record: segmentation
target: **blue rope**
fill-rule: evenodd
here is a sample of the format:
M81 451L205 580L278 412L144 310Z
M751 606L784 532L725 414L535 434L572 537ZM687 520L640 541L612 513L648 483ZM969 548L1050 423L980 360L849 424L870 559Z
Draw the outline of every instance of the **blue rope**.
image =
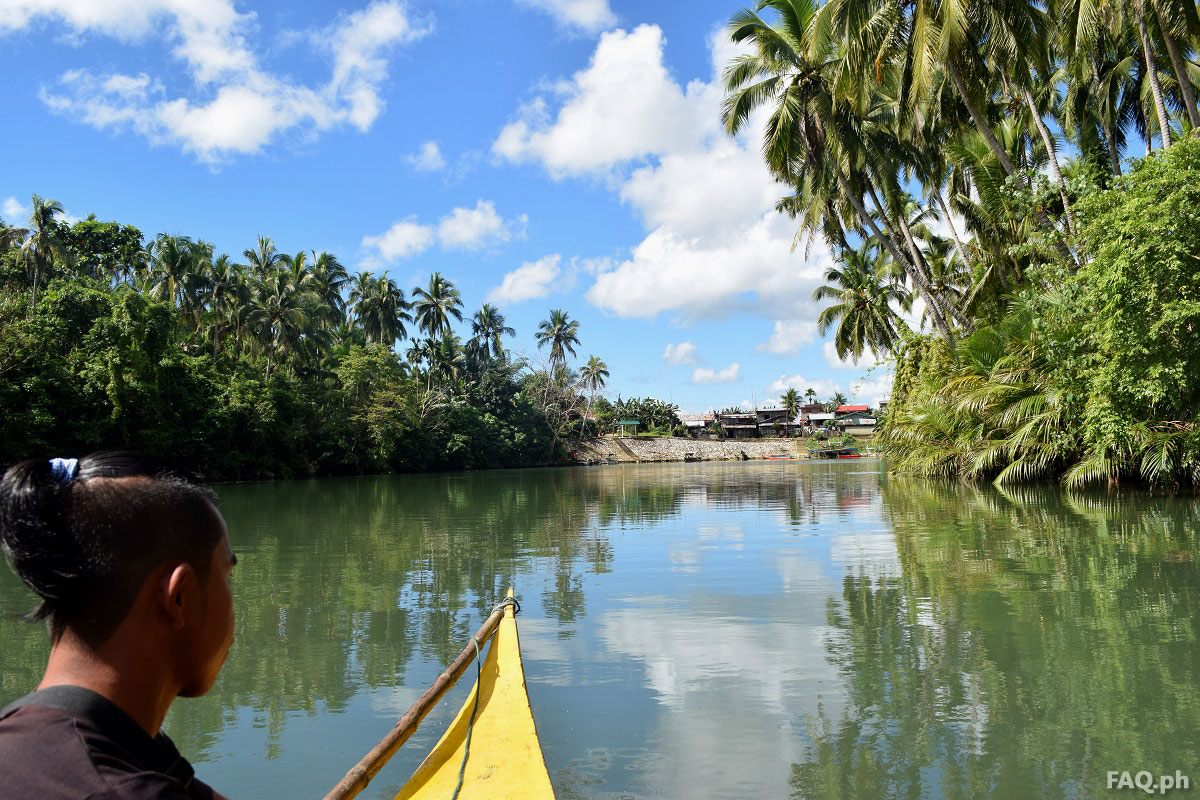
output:
M473 635L472 640L476 653L475 660L477 667L477 678L474 701L468 724L464 748L464 754L459 770L457 784L452 796L451 800L457 800L462 789L474 723L477 713L479 700L482 664L480 654L479 643ZM520 612L520 605L515 598L505 598L493 608L493 612L511 604L514 608L514 615Z
M457 800L463 785L466 764L468 759L473 726L477 712L480 692L481 668L482 667L478 641L472 635L472 642L475 647L476 655L475 659L477 667L477 680L474 701L467 731L464 749L464 754L459 770L457 784L452 796L451 800Z

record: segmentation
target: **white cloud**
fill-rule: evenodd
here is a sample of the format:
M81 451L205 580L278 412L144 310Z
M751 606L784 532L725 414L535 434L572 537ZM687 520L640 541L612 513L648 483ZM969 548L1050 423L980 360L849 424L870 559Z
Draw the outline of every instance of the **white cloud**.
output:
M492 147L494 155L516 162L540 161L555 176L608 171L613 165L650 155L670 152L697 145L706 132L716 131L717 118L708 114L709 106L696 102L670 77L662 61L664 39L658 26L642 25L631 32L619 30L602 34L589 66L578 73L559 91L566 99L552 120L546 99L539 96L522 108L518 119L504 127Z
M423 143L417 152L406 157L407 162L419 171L440 171L447 165L436 141L431 140Z
M845 391L841 385L829 379L809 379L800 374L789 375L782 375L768 387L767 392L769 396L779 396L786 392L789 388L793 388L802 394L810 388L814 390L819 401L828 399L837 393Z
M689 341L685 341L678 344L667 343L663 353L663 358L668 364L675 365L693 365L697 363L697 348L695 344Z
M365 249L375 251L363 261L364 266L377 267L392 264L399 260L420 254L429 248L435 239L432 227L419 224L411 220L397 221L384 233L374 236L364 236L360 245Z
M826 362L835 369L869 369L883 363L884 360L879 358L871 348L867 347L860 358L856 359L849 355L844 360L838 356L833 342L824 342L823 351Z
M817 326L815 320L787 320L775 322L772 333L767 342L757 344L755 350L783 355L796 354L804 347L816 341Z
M22 225L29 214L29 209L20 203L13 195L5 199L0 209L0 216L2 216L7 224L14 226Z
M561 26L589 33L594 33L616 25L616 16L609 7L608 0L518 0L518 4L549 13Z
M438 228L438 238L446 249L478 249L492 243L508 241L511 235L508 224L496 211L494 203L480 199L474 209L458 207L441 219ZM517 221L523 224L525 219L521 218Z
M526 300L546 297L561 274L560 262L562 257L558 254L552 254L533 262L526 262L516 269L507 273L499 286L491 290L487 296L487 301L497 303L518 303Z
M362 261L363 265L372 268L393 264L399 260L417 255L428 250L436 240L445 250L478 250L491 245L508 241L515 236L523 236L528 219L526 215L507 220L497 213L493 201L479 200L474 208L457 207L440 219L436 226L421 223L413 217L398 221L382 234L364 236L360 244L364 249L373 251Z
M723 89L717 77L735 51L722 32L712 38L713 80L681 84L672 78L663 61L663 35L657 26L643 25L632 31L612 31L601 36L588 67L533 99L493 143L493 153L513 161L539 163L551 176L596 175L608 178L621 198L641 218L647 233L626 257L598 274L584 296L592 305L620 317L653 318L662 313L674 313L684 320L718 318L746 312L791 322L795 331L813 327L819 309L810 297L833 258L827 247L815 242L808 253L792 251L796 223L774 212L774 203L787 190L773 180L762 161L757 135L733 141L718 126ZM753 118L750 130L759 131L766 115Z
M889 400L893 383L894 376L891 372L880 375L877 379L864 378L852 385L848 394L852 401L864 402L876 408L881 401L885 402Z
M395 46L413 41L429 33L429 25L414 20L398 0L378 0L360 11L340 15L334 23L310 38L333 63L327 83L312 88L262 70L256 56L257 44L251 40L259 21L254 13L238 13L230 0L112 0L103 3L72 0L0 0L0 32L20 30L39 17L64 25L75 38L97 33L131 44L154 38L166 43L175 59L182 63L195 90L188 96L172 96L162 81L145 74L101 74L85 69L66 70L52 87L41 87L40 96L49 109L99 129L129 129L155 144L172 144L208 163L219 163L234 155L255 153L289 132L302 139L346 124L365 132L384 108L380 90L387 77L387 52Z
M734 362L719 371L707 368L698 368L692 373L691 383L710 385L736 382L740 377L740 363Z

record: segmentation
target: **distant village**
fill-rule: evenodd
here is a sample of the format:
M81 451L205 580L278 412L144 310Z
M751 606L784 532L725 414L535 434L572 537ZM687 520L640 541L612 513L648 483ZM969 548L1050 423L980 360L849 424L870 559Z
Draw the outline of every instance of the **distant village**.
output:
M880 417L886 411L886 402L881 402L877 410L865 405L843 404L829 411L824 403L812 403L800 406L797 414L791 418L786 408L763 408L752 411L720 412L701 414L677 414L678 418L691 438L730 439L747 439L777 437L821 437L837 434L841 435L868 436L873 433ZM635 435L641 426L637 420L621 420L621 433Z

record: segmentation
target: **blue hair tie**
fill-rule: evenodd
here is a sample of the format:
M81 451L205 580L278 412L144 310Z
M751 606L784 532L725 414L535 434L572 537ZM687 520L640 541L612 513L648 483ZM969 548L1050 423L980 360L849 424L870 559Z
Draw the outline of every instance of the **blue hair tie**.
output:
M60 484L65 485L71 482L74 478L78 469L78 459L71 458L67 459L59 458L54 458L49 460L52 476L57 479Z

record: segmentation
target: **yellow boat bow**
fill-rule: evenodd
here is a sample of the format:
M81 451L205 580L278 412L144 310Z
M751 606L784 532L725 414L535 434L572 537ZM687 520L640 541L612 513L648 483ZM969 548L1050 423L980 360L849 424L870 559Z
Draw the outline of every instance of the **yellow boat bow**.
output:
M397 800L449 799L453 797L462 767L463 778L458 800L553 800L554 795L543 756L527 694L513 604L509 603L493 637L476 684L449 728L397 796ZM469 752L463 769L464 753L467 748L470 727Z

